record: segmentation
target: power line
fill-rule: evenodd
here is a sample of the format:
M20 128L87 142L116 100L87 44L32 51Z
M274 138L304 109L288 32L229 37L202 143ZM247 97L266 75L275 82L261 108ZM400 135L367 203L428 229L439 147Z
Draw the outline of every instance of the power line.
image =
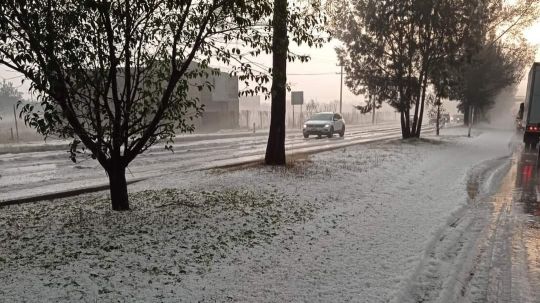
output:
M340 75L340 72L329 72L327 73L291 73L289 74L288 72L287 76L308 76L325 75Z

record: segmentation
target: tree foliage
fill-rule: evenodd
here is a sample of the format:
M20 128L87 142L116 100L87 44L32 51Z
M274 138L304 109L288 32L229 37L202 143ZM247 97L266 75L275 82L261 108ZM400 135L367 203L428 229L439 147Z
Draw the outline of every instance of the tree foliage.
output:
M518 84L523 77L525 67L533 61L534 53L523 37L523 29L531 24L540 12L540 2L529 0L518 1L512 5L505 5L501 0L487 0L476 3L475 10L471 13L472 27L475 31L470 31L464 42L463 51L451 70L449 85L451 98L458 101L458 109L465 114L465 122L468 123L469 109L474 106L476 115L486 116L488 111L493 107L496 97L508 87Z
M470 63L464 63L456 68L456 72L454 76L455 81L450 94L451 98L458 101L458 109L464 113L468 113L469 107L474 106L477 114L485 114L493 107L496 98L504 89L517 84L522 80L525 68L531 61L533 57L530 47L526 44L512 45L505 45L501 43L497 43L483 48L480 52L474 55Z
M454 56L465 30L464 25L462 0L427 1L423 0L387 1L364 0L358 1L336 0L332 6L335 33L345 45L336 51L347 72L346 84L355 94L362 94L367 90L368 94L376 96L375 100L379 107L382 102L386 102L401 113L402 134L404 138L420 136L427 88L431 84L430 79L433 74L441 72L449 58ZM374 105L369 103L363 110Z
M386 1L364 0L355 1L345 0L332 0L328 5L335 34L344 44L336 51L347 72L346 84L355 94L362 94L367 90L370 95L377 95L377 103L386 102L401 113L402 134L404 138L420 136L425 104L426 94L432 91L439 97L458 97L454 91L466 91L456 86L466 86L464 72L473 68L455 69L459 66L464 66L491 52L489 48L499 48L498 54L509 45L498 41L512 33L520 32L519 28L529 23L540 5L535 0L521 0L511 6L504 0L424 0ZM514 63L526 61L523 43L518 47L510 47L515 56L509 60ZM500 81L494 81L493 85L499 87L503 85ZM359 106L368 111L373 105ZM495 60L493 64L508 65L509 61L503 64ZM499 66L498 71L507 69ZM499 58L509 59L507 55Z
M135 157L159 141L166 141L169 148L176 133L193 131L194 127L191 119L202 111L197 99L188 93L189 86L195 83L201 89L212 89L211 82L205 80L215 72L209 68L212 63L231 65L231 75L245 81L257 83L252 92L262 91L268 79L268 71L259 71L245 58L271 52L271 0L191 0L181 1L159 0L43 0L0 0L0 63L23 74L31 83L31 90L39 95L41 106L27 105L23 110L26 122L45 136L54 135L74 139L72 146L72 158L81 144L103 166L109 176L113 209L121 210L129 208L124 170ZM303 6L291 6L290 33L293 40L317 45L323 41L312 34L319 15ZM288 53L289 60L307 60L307 57Z

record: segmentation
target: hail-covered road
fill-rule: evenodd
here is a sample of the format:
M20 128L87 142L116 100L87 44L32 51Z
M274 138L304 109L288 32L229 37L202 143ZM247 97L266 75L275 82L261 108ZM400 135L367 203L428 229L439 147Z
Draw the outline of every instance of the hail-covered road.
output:
M96 161L86 157L82 157L75 163L71 162L66 151L50 151L0 154L0 202L20 199L82 188L102 186L107 184L108 180L104 171ZM211 136L186 136L178 138L174 146L174 152L167 151L158 146L145 153L138 156L130 165L127 174L128 180L132 180L181 171L186 171L255 162L263 159L268 135L261 133L251 134L246 132L235 135ZM288 155L295 154L312 153L377 140L397 138L401 135L399 125L395 122L375 125L348 126L345 138L340 138L337 134L332 138L321 138L311 137L307 139L303 138L301 132L295 131L290 132L286 139L286 149Z

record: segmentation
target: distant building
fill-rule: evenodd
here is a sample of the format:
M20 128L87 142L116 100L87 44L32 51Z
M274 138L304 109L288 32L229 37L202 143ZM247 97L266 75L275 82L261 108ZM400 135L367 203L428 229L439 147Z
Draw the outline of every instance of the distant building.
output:
M256 96L244 96L240 97L240 102L239 107L240 111L257 111L261 110L261 96L260 96L254 95Z
M221 129L225 129L238 128L239 106L239 97L238 78L223 72L213 73L209 70L208 77L193 78L189 80L188 99L198 98L198 105L204 105L204 110L201 117L192 119L195 126L195 131L213 131ZM117 78L118 86L122 87L126 84L122 73ZM198 87L206 83L211 83L214 88L210 89L205 86L202 90ZM188 113L188 115L194 112Z
M258 96L241 96L240 99L240 109L239 124L241 128L247 128L252 129L254 124L256 128L268 128L270 121L270 103L260 101L264 97Z
M201 116L196 122L196 130L209 131L225 129L239 128L239 95L238 78L230 75L221 71L218 75L211 75L206 79L199 81L209 81L213 86L212 90L205 88L200 91L196 85L191 86L188 93L190 97L197 97L199 100L199 104L204 105L204 111Z

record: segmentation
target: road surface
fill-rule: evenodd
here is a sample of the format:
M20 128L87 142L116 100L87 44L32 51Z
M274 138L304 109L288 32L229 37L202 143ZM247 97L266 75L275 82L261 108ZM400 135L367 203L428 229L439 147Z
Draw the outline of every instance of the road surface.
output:
M64 190L106 185L108 181L106 174L98 163L87 156L79 158L77 163L72 163L69 159L66 151L43 151L0 155L0 202L4 201L21 199L51 193L60 192ZM130 165L127 174L128 180L148 177L176 172L210 168L259 161L263 158L266 146L267 136L260 135L233 138L235 137L205 139L204 136L195 141L185 140L174 145L174 152L163 150L162 146L157 146L146 153L138 156ZM300 132L293 132L286 138L286 146L287 154L311 153L375 140L400 138L400 128L396 122L370 126L348 126L345 138L340 138L337 134L332 138L321 138L311 137L305 140Z
M469 203L454 214L446 226L436 233L435 240L430 243L426 254L406 291L411 302L484 302L535 303L540 302L540 211L539 194L540 182L536 151L530 152L524 151L518 135L510 143L513 150L513 156L494 159L483 163L474 169L469 177L467 188Z

